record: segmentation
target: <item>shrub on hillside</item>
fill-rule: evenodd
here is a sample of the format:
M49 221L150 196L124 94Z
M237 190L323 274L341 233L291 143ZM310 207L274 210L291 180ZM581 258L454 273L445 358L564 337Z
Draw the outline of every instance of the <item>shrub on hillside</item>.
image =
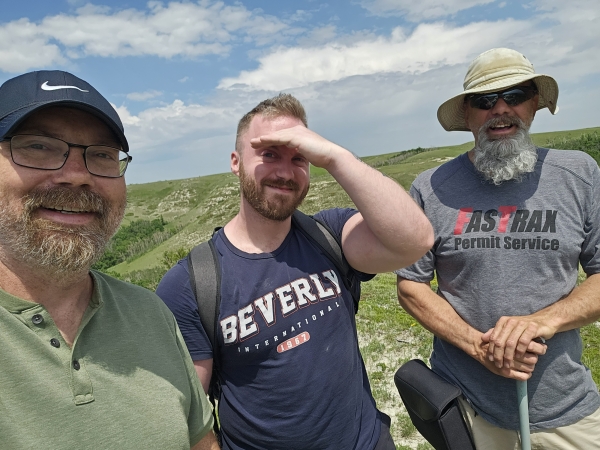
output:
M113 271L106 271L107 274L124 281L141 286L154 292L157 288L158 284L166 272L166 270L161 267L152 267L152 268L133 271L125 274L120 274Z
M181 259L185 258L189 252L189 250L182 247L180 247L175 250L169 250L164 252L161 259L162 266L165 270L169 270L172 267Z
M161 265L145 269L137 270L122 274L109 270L104 270L105 273L121 280L135 284L146 288L150 290L155 291L160 281L167 271L177 263L181 259L185 258L189 251L183 247L180 247L174 250L168 250L163 253L160 259Z
M397 164L407 159L412 156L425 152L435 150L435 148L426 148L416 147L418 148L403 151L383 161L377 162L371 165L376 168L378 167Z
M132 255L134 247L139 247L140 242L150 239L157 233L164 233L166 223L162 217L152 220L139 220L133 221L128 225L122 226L111 240L107 249L101 258L94 266L95 269L103 271L124 261ZM142 253L148 250L147 246L143 246Z
M577 138L566 137L562 138L549 139L546 144L546 148L563 149L580 150L586 152L596 160L600 165L600 133L595 131L590 133L585 133Z

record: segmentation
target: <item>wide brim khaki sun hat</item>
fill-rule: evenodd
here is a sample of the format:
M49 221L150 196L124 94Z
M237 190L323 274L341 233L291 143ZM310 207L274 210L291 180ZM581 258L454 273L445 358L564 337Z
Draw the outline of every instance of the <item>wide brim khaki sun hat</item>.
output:
M500 91L510 87L515 86L529 80L534 80L539 94L538 110L547 107L553 115L558 112L557 100L559 91L557 83L552 77L542 74L536 74L532 63L523 55L515 50L504 48L495 48L487 51L479 55L469 66L463 85L464 92L446 101L438 108L437 115L439 121L446 131L470 131L466 126L464 118L465 111L464 106L464 99L466 95L474 93L488 93Z

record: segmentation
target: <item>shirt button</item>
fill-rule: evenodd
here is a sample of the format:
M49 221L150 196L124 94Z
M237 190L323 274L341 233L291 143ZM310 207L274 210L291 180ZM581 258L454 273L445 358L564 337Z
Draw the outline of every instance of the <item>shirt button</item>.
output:
M73 367L77 372L80 368L80 363L76 360L74 360L73 363Z
M42 315L38 314L34 314L31 319L33 324L36 325L40 325L44 320Z
M50 343L53 347L58 348L60 347L60 341L58 339L54 338L53 337L50 341Z

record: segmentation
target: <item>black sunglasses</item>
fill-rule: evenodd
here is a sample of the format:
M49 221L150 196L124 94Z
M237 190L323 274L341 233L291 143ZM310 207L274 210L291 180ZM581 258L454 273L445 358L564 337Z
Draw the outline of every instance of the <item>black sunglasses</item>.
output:
M533 86L518 86L505 91L495 93L481 94L474 94L466 97L465 101L469 101L471 107L484 110L489 110L493 108L500 97L501 97L508 106L516 106L534 97L538 92L537 88Z

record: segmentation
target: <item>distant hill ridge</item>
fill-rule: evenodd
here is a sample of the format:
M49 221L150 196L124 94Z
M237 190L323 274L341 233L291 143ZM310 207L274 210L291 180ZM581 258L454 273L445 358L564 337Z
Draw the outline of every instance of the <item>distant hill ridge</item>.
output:
M128 204L124 221L120 233L128 232L134 242L127 243L121 235L118 244L128 259L108 269L110 273L153 289L157 281L172 263L196 244L209 238L214 228L226 224L238 210L239 201L238 180L234 175L226 173L193 178L128 185ZM474 142L468 142L460 145L425 149L421 148L361 158L368 164L394 179L407 189L418 174L427 169L434 167L471 149ZM305 212L310 214L326 208L338 206L352 206L350 199L325 170L313 167L311 171L311 188L301 208ZM587 152L600 162L600 127L586 129L532 134L535 144L542 147L579 149ZM156 227L156 218L165 226ZM137 233L132 233L128 226L134 226ZM101 269L108 270L105 264Z

